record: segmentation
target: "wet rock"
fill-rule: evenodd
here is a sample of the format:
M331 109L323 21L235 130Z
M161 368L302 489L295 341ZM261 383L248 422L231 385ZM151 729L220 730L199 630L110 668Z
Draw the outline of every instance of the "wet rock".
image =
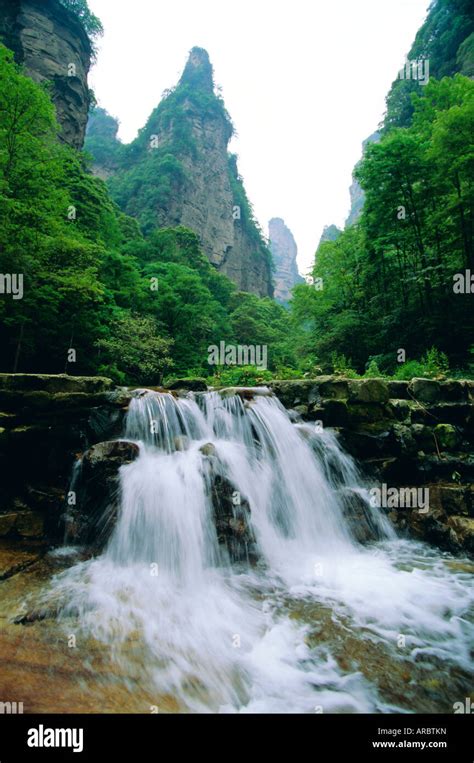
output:
M115 473L121 466L132 462L139 456L139 446L135 443L128 441L117 440L115 441L105 442L96 444L86 452L83 458L83 471L86 478L97 476L97 472Z
M37 549L25 547L19 544L2 541L0 543L0 580L4 580L31 566L42 558L44 551L40 548Z
M436 443L432 429L426 425L420 424L415 424L411 426L411 433L417 449L427 452L434 452L436 449Z
M463 517L459 516L453 516L448 519L448 526L450 529L451 538L455 544L468 553L474 553L474 518Z
M458 475L459 480L465 483L474 482L474 455L462 453L443 453L442 459L435 455L419 453L417 459L413 461L413 465L419 476L419 481L429 483L438 481L449 482L456 478L454 475Z
M119 491L119 472L120 468L133 462L139 456L139 447L134 442L117 440L111 442L99 443L86 452L83 458L77 486L74 490L76 502L68 506L64 519L67 539L70 543L89 546L98 551L102 549L108 540L115 525L120 502Z
M189 449L190 445L190 441L188 436L183 435L174 437L174 446L177 451L185 451Z
M314 380L281 380L269 382L267 386L274 393L285 407L293 408L298 405L307 405L311 396L314 403L318 398L318 388Z
M388 404L388 409L392 417L401 422L406 423L410 423L411 417L411 413L413 405L410 401L403 399L391 399Z
M214 513L214 520L219 544L227 550L231 562L251 562L256 560L255 538L250 524L250 507L246 498L240 494L227 478L214 472L211 476L211 495Z
M349 397L349 388L351 382L335 376L330 377L318 377L316 381L318 390L322 398L345 400Z
M339 491L339 495L342 500L343 513L353 537L359 542L363 544L381 539L380 531L374 519L373 510L364 497L357 491L347 488L345 488Z
M38 513L30 511L20 512L17 516L14 530L22 537L27 538L41 538L44 534L44 519L42 515Z
M474 486L470 485L440 484L429 484L430 506L434 511L441 512L447 515L457 515L474 516Z
M208 443L200 447L200 451L204 456L208 457L212 457L217 455L217 452L215 447L213 443Z

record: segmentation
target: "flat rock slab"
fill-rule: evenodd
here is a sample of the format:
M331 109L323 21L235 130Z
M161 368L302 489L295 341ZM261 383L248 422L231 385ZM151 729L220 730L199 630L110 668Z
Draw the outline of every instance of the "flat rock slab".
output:
M0 580L4 580L24 570L40 560L43 555L43 551L40 547L36 548L24 548L18 543L1 542L0 545Z

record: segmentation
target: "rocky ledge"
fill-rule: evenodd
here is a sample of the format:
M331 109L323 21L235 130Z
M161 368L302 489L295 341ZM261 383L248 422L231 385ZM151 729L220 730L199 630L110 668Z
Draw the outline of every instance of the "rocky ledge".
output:
M448 550L474 553L474 382L466 380L445 380L414 379L410 382L379 379L348 379L326 375L309 381L273 381L269 386L284 405L305 421L336 429L341 444L358 462L369 486L385 491L386 496L392 488L392 504L397 504L397 497L402 489L423 489L428 503L426 508L388 506L390 518L397 527L420 539L426 540Z
M384 490L423 489L429 497L428 511L420 511L418 507L385 507L397 528L449 550L474 554L474 382L462 380L436 381L417 378L410 382L375 379L352 380L329 375L309 380L271 382L265 394L275 394L295 419L335 430L342 446L356 459L368 486ZM71 540L100 550L114 523L117 509L115 498L118 468L138 456L138 448L118 440L133 390L115 387L110 379L94 377L0 374L0 539L45 545L62 541L66 530ZM215 473L216 524L221 542L236 560L252 555L252 540L247 520L248 506L242 506L242 521L237 530L229 525L228 497L232 486L219 483L219 471ZM88 510L82 513L67 502L72 469L83 453L82 469L89 485ZM207 388L203 379L181 379L174 384L172 394L201 393ZM248 401L255 395L255 389L223 390L223 394L239 393Z
M127 400L109 379L98 377L76 377L65 375L0 374L0 469L2 476L0 487L0 538L37 541L57 539L63 536L61 517L65 510L66 495L74 462L82 452L96 442L117 437L120 433Z

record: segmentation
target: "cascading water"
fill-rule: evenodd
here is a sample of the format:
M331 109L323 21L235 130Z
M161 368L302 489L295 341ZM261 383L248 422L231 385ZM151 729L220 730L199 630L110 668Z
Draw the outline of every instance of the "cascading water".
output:
M176 399L170 395L143 391L131 403L124 436L140 445L139 459L121 469L121 506L116 526L106 551L98 558L77 565L54 580L54 589L64 603L60 618L79 617L84 632L110 645L115 661L123 665L133 656L141 665L138 680L150 682L158 696L173 695L183 711L361 712L410 710L403 699L409 688L386 689L377 672L393 671L394 681L428 680L441 663L452 674L447 684L461 687L473 664L469 650L474 630L467 614L474 601L470 577L460 561L417 543L397 539L383 513L371 507L353 461L342 452L333 433L293 422L279 402L265 390L253 390L251 394L213 393ZM230 485L235 513L228 526L240 530L246 507L249 526L243 556L235 564L217 529L215 475ZM347 497L362 507L359 517L374 539L365 547L358 542L355 521L347 520ZM414 668L411 679L396 677L407 664Z

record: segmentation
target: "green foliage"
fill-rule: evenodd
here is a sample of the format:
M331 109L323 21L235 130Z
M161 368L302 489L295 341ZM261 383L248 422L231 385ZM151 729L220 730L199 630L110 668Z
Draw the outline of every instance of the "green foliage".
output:
M221 387L248 386L250 387L263 386L274 378L274 376L271 371L260 369L254 366L242 366L238 367L226 367L219 371L207 380L212 386Z
M351 357L358 372L363 372L368 358L377 357L378 366L385 373L395 372L398 348L404 348L410 357L419 357L433 344L447 355L453 367L466 367L474 324L471 293L454 294L453 276L474 269L473 235L474 223L474 82L460 75L439 81L431 80L422 95L413 99L414 110L411 127L391 130L379 143L370 145L356 174L367 196L360 224L345 230L336 241L323 243L317 253L313 276L324 280L320 291L306 284L296 286L291 318L299 333L296 340L297 351L315 355L327 366L333 352Z
M332 359L333 373L338 376L342 376L346 378L358 378L359 376L356 371L352 367L352 361L346 358L345 354L338 355L335 351L332 355Z
M365 372L364 376L367 378L381 378L384 374L380 370L377 361L373 358L369 363Z
M124 150L123 144L118 140L117 136L119 125L118 121L108 113L105 109L95 106L90 110L85 143L85 151L89 154L92 161L98 166L109 171L113 171L119 166L123 156Z
M80 21L91 42L93 48L96 39L103 34L103 27L101 21L91 11L86 0L60 0L61 4L76 15Z
M245 229L250 240L257 250L267 261L270 269L274 269L274 264L270 249L265 240L263 232L260 227L246 193L243 180L239 173L237 163L237 156L229 153L228 164L229 177L233 196L234 205L239 207L240 213L240 221L237 223Z
M126 380L133 383L144 384L151 386L160 385L164 374L174 365L170 354L173 340L162 338L159 334L158 327L155 321L149 316L142 316L130 313L123 313L111 324L108 336L97 341L97 346L105 356L105 361L100 368L101 373L121 383Z
M474 16L472 12L472 0L434 0L431 6L426 20L418 32L414 43L407 57L409 61L429 60L430 76L438 79L458 73L471 77L474 69ZM386 129L409 126L413 113L412 96L424 90L415 79L397 79L393 84L387 99L387 112L385 120Z
M438 350L436 347L431 347L419 361L415 360L408 361L399 367L394 374L394 379L409 380L413 378L422 378L443 379L447 377L449 373L449 361L446 355Z
M133 219L125 216L111 200L103 181L85 172L81 155L59 144L53 106L46 91L19 72L9 51L1 47L0 58L0 273L24 274L24 299L14 300L7 294L0 302L0 339L3 349L0 365L2 371L96 373L105 373L122 383L158 385L171 368L180 375L189 368L197 368L198 375L209 374L208 347L221 341L286 342L284 322L286 312L270 300L236 294L234 285L211 265L203 253L196 234L184 228L156 230L145 240ZM109 130L113 138L115 127L109 123L98 127L95 134ZM77 362L66 364L69 349L75 349ZM289 354L281 349L274 357L284 361Z

